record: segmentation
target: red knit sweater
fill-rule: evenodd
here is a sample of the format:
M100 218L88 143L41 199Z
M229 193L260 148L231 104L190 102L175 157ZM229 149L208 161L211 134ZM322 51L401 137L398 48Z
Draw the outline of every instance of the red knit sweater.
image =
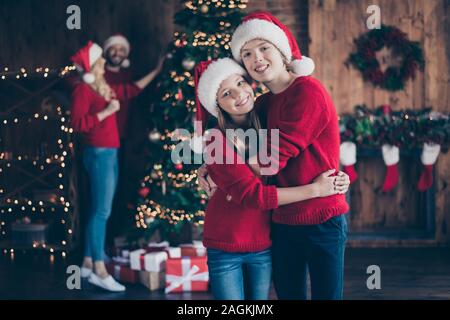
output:
M72 93L71 114L71 125L74 131L82 134L82 139L84 144L95 147L103 147L116 148L120 147L119 137L116 119L116 113L110 116L100 122L96 114L107 107L108 103L103 97L98 94L88 85L84 83L77 84ZM110 85L115 92L118 99L123 100L127 91L140 90L133 84L128 84L124 85Z
M271 248L270 231L270 210L278 206L276 186L264 186L262 182L243 161L237 162L237 156L232 147L222 136L220 143L223 147L223 156L219 157L217 151L215 159L220 158L222 162L216 161L206 167L208 172L218 188L208 203L205 216L203 242L206 247L232 252L255 252ZM234 156L235 160L232 165L225 162L225 157L227 153Z
M267 116L267 129L279 129L280 134L279 145L279 158L273 160L279 164L279 171L275 177L277 186L282 187L289 187L309 184L320 174L330 169L339 169L340 134L337 113L331 98L320 82L312 77L299 77L285 90L278 94L268 93L259 97L256 106L263 116ZM344 195L336 195L324 198L316 198L287 205L275 209L272 218L275 223L295 225L303 225L320 224L333 217L347 212L349 208Z
M141 93L142 90L136 86L130 86L128 85L132 80L131 72L122 70L118 72L113 72L105 68L105 74L104 76L108 84L115 86L123 86L124 94L124 98L120 102L121 109L116 113L116 117L119 134L120 139L126 138L127 130L127 125L129 116L129 112L130 100Z

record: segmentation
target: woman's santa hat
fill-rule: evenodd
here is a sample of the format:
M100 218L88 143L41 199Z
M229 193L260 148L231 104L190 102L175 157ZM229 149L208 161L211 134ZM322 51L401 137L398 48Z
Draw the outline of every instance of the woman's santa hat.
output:
M104 52L107 52L110 47L116 45L120 45L124 47L125 49L127 58L122 61L121 66L121 67L126 68L130 67L130 62L128 58L129 53L131 48L128 40L126 37L119 33L117 33L107 39L104 43L103 48Z
M70 58L79 72L82 73L82 78L84 82L89 83L93 83L95 80L95 76L90 72L92 67L95 63L102 55L102 48L97 44L89 41L86 46L80 49Z
M207 123L210 114L217 118L218 116L217 94L221 84L228 77L235 74L245 76L247 73L237 62L230 58L222 58L217 60L213 60L203 61L197 64L195 68L195 76L194 76L196 92L196 105L197 109L196 116L196 120L200 122L200 126L196 128L196 133L194 137L191 141L191 148L196 152L201 152L202 148L202 135Z
M230 45L233 56L236 61L242 62L241 55L241 48L248 42L255 39L263 39L268 41L275 45L286 58L289 64L288 66L291 71L300 76L308 76L313 73L315 66L313 60L305 56L302 56L299 48L297 42L288 28L269 12L259 11L250 14L243 18L243 22L238 26L233 35Z

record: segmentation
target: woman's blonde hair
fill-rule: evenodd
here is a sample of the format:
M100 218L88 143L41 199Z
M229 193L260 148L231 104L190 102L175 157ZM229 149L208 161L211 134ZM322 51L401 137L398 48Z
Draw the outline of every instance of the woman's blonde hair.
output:
M114 91L109 85L106 81L104 74L100 74L94 71L98 68L98 66L100 62L99 58L94 64L91 69L93 72L95 76L95 81L91 84L90 85L94 90L95 91L106 100L109 101L115 98L115 93Z

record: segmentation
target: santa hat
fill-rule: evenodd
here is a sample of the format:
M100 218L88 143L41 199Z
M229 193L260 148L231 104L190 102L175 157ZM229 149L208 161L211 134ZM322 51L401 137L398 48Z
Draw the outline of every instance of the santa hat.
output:
M354 167L357 161L356 160L356 150L357 152L356 144L352 142L346 141L348 142L343 142L340 147L340 161L343 167L343 171L349 175L350 183L352 183L356 180L358 176Z
M97 44L89 41L86 46L80 49L70 58L76 67L79 72L82 73L82 78L84 82L89 83L93 83L95 80L95 76L90 72L92 67L95 63L102 55L102 48Z
M398 147L392 145L384 144L382 147L382 153L383 159L387 169L383 186L383 191L386 192L390 191L397 185L399 176L398 169L398 165L400 158L400 152Z
M202 148L202 133L206 126L210 114L217 118L218 117L217 104L217 93L221 84L225 79L234 74L238 74L243 76L247 74L245 70L236 62L230 58L223 58L216 60L203 61L197 64L195 68L195 74L194 78L196 91L196 105L197 109L196 116L196 120L200 122L201 126L196 128L196 133L194 137L191 141L191 148L196 152L201 152Z
M423 169L419 180L417 186L418 190L422 192L428 190L432 186L433 182L433 166L436 162L440 152L441 146L437 144L424 143L423 149L421 155L421 161L423 165Z
M107 52L110 47L114 45L120 45L124 47L126 51L126 56L129 57L128 56L130 52L130 44L126 37L119 33L117 33L108 38L104 43L103 48L104 52ZM127 68L130 66L130 62L128 58L126 58L122 62L120 67Z
M233 56L236 61L241 62L241 48L248 42L255 39L263 39L268 41L275 45L286 58L289 64L288 66L291 71L300 76L308 76L312 74L315 66L313 60L305 56L302 56L299 48L297 42L288 28L269 12L260 11L251 13L243 18L243 22L238 26L233 35L230 45Z

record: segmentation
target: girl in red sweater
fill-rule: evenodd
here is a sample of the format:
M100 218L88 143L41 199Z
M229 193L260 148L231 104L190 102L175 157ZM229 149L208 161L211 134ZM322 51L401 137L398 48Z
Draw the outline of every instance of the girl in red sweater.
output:
M86 46L80 49L71 59L82 74L82 82L78 83L72 92L71 115L71 124L74 131L81 134L83 145L83 162L88 175L90 187L90 206L86 231L84 261L81 270L82 277L89 278L89 282L110 291L124 291L125 287L114 280L112 276L108 274L104 262L104 250L106 225L111 212L112 204L117 184L118 170L117 151L120 145L119 136L116 119L116 113L120 108L119 100L125 96L125 92L139 92L140 88L133 84L114 86L108 85L104 77L104 69L105 61L102 57L102 50L99 45L89 42Z
M245 161L245 154L249 149L246 144L238 139L231 141L225 135L226 129L260 129L259 119L254 108L254 94L252 88L244 78L246 71L230 58L224 58L213 62L209 61L198 64L196 68L197 108L197 119L206 124L208 113L218 118L219 133L215 137L214 145L222 146L215 150L214 159L209 159L207 169L218 188L209 201L206 211L203 242L207 248L210 279L213 294L216 299L268 299L272 269L271 265L270 210L282 205L314 198L322 197L347 192L349 181L347 176L331 177L335 170L327 170L309 183L301 186L284 188L278 188L273 185L264 185L258 173L259 169L257 165L252 165L254 171ZM235 161L231 163L225 161L225 157L231 154Z
M308 184L320 173L329 168L339 169L340 140L337 113L331 98L326 90L319 81L309 76L313 71L314 65L311 59L301 55L296 41L289 30L276 18L268 12L255 12L246 16L233 34L231 45L233 56L238 62L242 62L249 74L254 80L264 83L270 92L260 97L257 102L257 109L266 116L268 129L279 129L280 135L278 157L272 159L277 186L284 187ZM274 223L272 237L275 288L280 299L306 299L307 272L310 272L312 299L342 299L344 254L347 231L346 219L343 215L348 211L349 207L342 193L323 198L317 198L295 203L275 209L272 218Z

